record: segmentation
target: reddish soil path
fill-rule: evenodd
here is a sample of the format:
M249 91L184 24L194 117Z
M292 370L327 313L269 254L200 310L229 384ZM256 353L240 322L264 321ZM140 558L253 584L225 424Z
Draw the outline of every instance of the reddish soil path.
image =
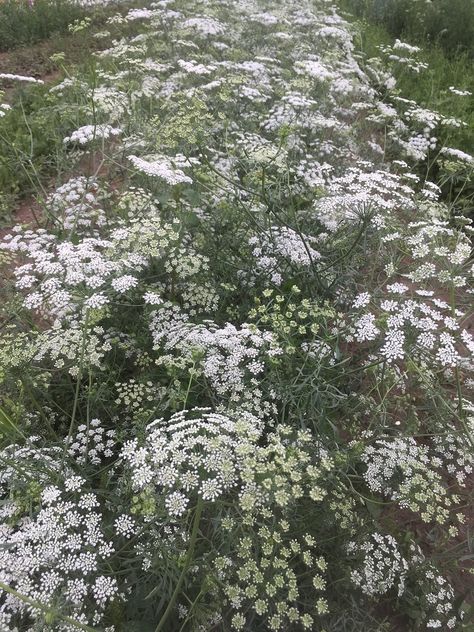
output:
M12 213L11 221L11 225L0 229L0 242L8 234L10 233L13 226L18 225L25 225L30 227L34 227L38 225L38 221L41 216L41 210L33 195L19 202Z

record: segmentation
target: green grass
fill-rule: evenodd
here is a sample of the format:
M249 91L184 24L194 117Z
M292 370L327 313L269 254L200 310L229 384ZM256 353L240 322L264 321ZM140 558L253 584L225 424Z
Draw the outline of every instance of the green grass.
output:
M461 97L451 93L448 89L452 86L459 89L468 90L474 93L474 65L468 53L461 53L454 57L448 56L441 46L426 43L420 54L420 60L427 64L428 68L418 74L406 72L397 76L399 93L406 98L414 100L422 106L439 112L445 116L463 120L467 124L455 131L449 130L449 141L458 148L470 152L474 146L474 99ZM393 42L393 38L387 28L366 18L359 22L361 27L360 34L356 42L361 51L367 58L380 56L379 47ZM345 1L346 6L352 4Z
M74 3L62 0L34 0L31 5L27 0L4 0L0 5L0 51L6 51L24 45L32 44L48 38L55 34L60 34L66 32L70 23L85 16L87 11Z
M455 57L461 53L466 53L474 60L474 2L468 0L344 0L345 6L358 17L365 18L384 27L392 38L403 38L416 43L426 42L439 47L450 57Z
M81 114L73 109L67 110L59 105L60 101L56 95L50 93L51 84L33 85L5 81L0 83L0 102L10 101L14 106L0 122L0 227L10 224L12 212L17 201L25 198L41 189L40 184L41 180L56 172L63 157L64 149L62 138L71 125L80 124ZM53 84L63 77L64 71L70 72L77 64L86 71L90 63L91 55L97 48L98 41L93 38L94 29L72 34L67 38L59 38L53 43L47 42L20 49L21 55L13 54L14 63L7 63L3 68L0 64L0 72L8 72L53 78ZM59 67L50 57L63 49L64 58Z
M389 13L387 7L404 6L404 0L387 0L383 3L375 0L340 0L340 4L347 13L347 17L359 25L355 44L364 58L380 57L380 47L393 44L395 36L421 47L419 59L427 65L427 69L415 74L402 68L395 71L399 96L416 101L420 106L439 113L446 117L460 120L464 123L459 127L438 127L436 134L442 145L455 148L472 155L474 147L474 98L469 96L459 96L450 92L449 87L474 92L474 36L471 51L468 46L446 47L439 38L426 37L427 28L423 29L415 24L408 28L407 22L402 22L395 12ZM442 187L445 202L453 205L453 213L473 215L474 179L472 174L447 174L436 159L426 164L419 164L419 176L428 177ZM457 6L460 2L474 18L474 4L465 0L454 0ZM463 42L463 31L459 30L458 41ZM466 18L466 30L470 29L470 21ZM386 13L381 13L382 3L386 9ZM441 2L433 2L436 6L441 7ZM413 0L413 6L418 5L417 0ZM461 23L455 27L461 30ZM418 38L413 34L418 32Z
M86 28L55 35L33 44L25 44L0 56L0 72L32 76L46 80L46 85L29 85L7 80L0 80L0 104L5 102L15 104L6 117L0 120L0 227L11 224L11 216L17 202L41 190L40 181L56 172L64 158L64 146L61 140L69 128L81 125L81 111L67 110L60 106L61 99L49 92L51 86L66 75L88 75L94 65L93 53L107 45L103 39L98 39L94 36L105 29L107 18L117 11L117 7L100 9L89 13L90 22ZM52 7L57 1L39 0L39 4ZM66 18L69 3L57 2L65 10L61 15ZM121 8L125 10L140 3L131 2ZM7 0L6 4L13 11L13 6L19 3ZM19 14L24 10L24 3L17 10ZM4 28L4 24L0 22L0 34ZM0 13L4 6L0 2ZM71 23L74 16L70 14Z

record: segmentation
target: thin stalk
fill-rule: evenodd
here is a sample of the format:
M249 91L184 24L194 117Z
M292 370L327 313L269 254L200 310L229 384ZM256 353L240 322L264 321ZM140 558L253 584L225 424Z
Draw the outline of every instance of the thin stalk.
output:
M173 593L167 607L154 632L161 632L169 616L172 611L191 563L194 555L194 550L197 538L204 502L201 496L198 500L195 511L191 536L189 546L183 568ZM152 592L149 596L153 595L153 590Z
M80 386L82 377L84 357L85 355L86 340L88 327L89 314L89 310L87 310L85 315L83 333L78 371L71 417L68 433L63 452L63 464L65 458L68 446L69 445L73 430L77 412L79 397Z
M0 581L0 589L12 595L21 601L33 607L42 611L47 614L52 614L54 617L66 622L71 625L79 629L85 630L87 632L99 632L99 628L93 628L85 624L79 622L70 617L62 615L58 613L38 602L18 592L6 584Z

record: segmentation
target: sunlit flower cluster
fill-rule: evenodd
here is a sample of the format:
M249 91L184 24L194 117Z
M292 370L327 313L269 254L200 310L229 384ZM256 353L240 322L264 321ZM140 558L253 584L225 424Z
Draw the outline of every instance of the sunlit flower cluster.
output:
M467 398L474 387L474 340L471 330L472 222L446 203L446 189L459 190L460 172L472 176L472 156L443 144L448 130L463 125L403 96L396 82L401 73L425 73L417 47L398 40L370 60L357 53L355 30L328 0L243 0L160 0L138 6L107 8L92 69L77 70L53 86L38 87L36 79L0 73L0 81L23 81L25 91L45 91L40 116L54 119L56 179L47 176L37 197L39 223L7 230L0 243L6 313L0 332L0 534L0 628L10 632L70 632L75 629L254 632L342 629L348 615L353 629L374 631L373 618L415 611L419 629L456 629L463 613L446 550L470 560L467 508L472 488L474 416ZM22 112L13 100L0 106L0 127ZM444 182L430 182L427 175L440 168L452 174ZM109 0L83 0L92 11ZM465 98L468 91L451 87L449 94ZM93 19L72 27L93 28Z

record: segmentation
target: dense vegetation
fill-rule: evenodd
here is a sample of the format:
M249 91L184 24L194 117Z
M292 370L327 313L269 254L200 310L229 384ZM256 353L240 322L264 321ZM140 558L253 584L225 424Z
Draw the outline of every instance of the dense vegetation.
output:
M472 480L474 443L471 218L474 159L469 152L472 76L466 69L469 51L451 53L427 42L426 50L399 38L407 29L374 22L368 10L324 0L163 0L138 6L110 5L99 30L91 6L67 30L101 43L73 67L63 55L53 56L59 74L52 83L15 73L0 73L0 183L5 214L34 190L28 223L8 229L0 245L3 270L0 348L0 629L10 632L228 632L472 630ZM440 78L428 63L437 59L453 72Z
M26 44L31 44L52 36L67 32L69 26L74 20L78 20L86 15L85 9L78 3L60 0L1 0L0 5L0 51L5 51Z
M439 46L451 57L466 53L474 60L474 4L468 0L344 0L358 17L364 17L383 25L394 38L402 38L419 43L425 42L431 45Z
M397 86L391 95L386 95L389 101L394 96L411 99L424 108L463 122L455 127L436 129L443 145L451 144L467 153L471 153L474 146L474 27L474 2L459 0L459 12L453 3L440 0L428 2L397 0L340 0L349 20L357 19L355 45L364 58L371 59L388 56L383 52L388 46L388 55L394 42L400 38L419 48L417 56L420 63L416 72L407 72L404 63L394 63L391 69L397 79ZM427 177L440 186L443 199L454 212L474 217L474 183L471 169L448 173L438 164L436 152L430 152L415 168L420 177ZM438 32L450 35L442 40L431 33L435 15ZM454 88L460 85L467 94L461 99Z

